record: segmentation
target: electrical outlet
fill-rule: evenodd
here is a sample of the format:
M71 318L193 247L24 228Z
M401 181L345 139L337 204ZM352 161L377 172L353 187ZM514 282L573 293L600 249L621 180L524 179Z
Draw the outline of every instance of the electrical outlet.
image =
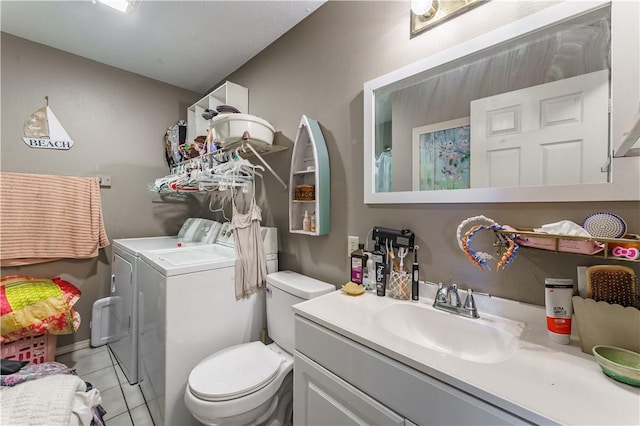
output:
M359 237L357 236L348 236L348 251L347 256L349 257L350 256L352 252L357 250L359 246Z

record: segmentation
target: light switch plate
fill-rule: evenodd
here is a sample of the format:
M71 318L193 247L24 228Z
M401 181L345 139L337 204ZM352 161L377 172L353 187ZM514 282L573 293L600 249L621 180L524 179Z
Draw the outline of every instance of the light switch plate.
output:
M357 236L348 236L348 248L347 257L350 257L351 253L357 250L359 246L359 237Z

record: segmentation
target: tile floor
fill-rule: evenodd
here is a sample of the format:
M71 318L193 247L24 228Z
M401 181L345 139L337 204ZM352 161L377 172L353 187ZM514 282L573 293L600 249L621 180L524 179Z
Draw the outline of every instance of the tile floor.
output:
M77 370L77 375L100 391L102 398L102 406L106 411L104 419L107 426L154 426L148 407L140 389L139 385L129 385L116 359L106 345L96 348L87 348L57 356L55 360Z

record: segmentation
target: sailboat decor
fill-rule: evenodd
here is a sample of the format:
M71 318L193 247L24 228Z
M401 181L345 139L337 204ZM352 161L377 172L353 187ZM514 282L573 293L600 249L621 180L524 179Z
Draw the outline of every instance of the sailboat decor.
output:
M291 162L291 168L289 192L289 232L314 236L327 235L330 230L330 173L328 152L323 134L318 121L303 115L302 116L294 144Z
M74 141L71 139L58 120L49 106L47 106L39 109L35 112L25 121L23 142L33 148L38 148L64 150L68 150L74 145Z

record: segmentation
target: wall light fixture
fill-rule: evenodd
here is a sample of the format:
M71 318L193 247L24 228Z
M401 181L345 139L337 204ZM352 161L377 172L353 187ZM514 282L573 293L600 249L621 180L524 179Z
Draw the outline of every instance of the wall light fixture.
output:
M123 13L130 13L133 9L137 1L138 0L93 0L93 3L100 3L119 11Z
M410 19L411 27L410 29L412 37L423 32L430 28L443 22L489 0L411 0L411 6Z

